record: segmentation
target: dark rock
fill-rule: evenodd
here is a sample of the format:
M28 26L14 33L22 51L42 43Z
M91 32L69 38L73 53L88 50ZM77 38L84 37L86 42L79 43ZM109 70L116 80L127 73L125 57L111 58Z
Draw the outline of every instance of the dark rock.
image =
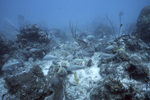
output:
M130 63L130 66L129 66L125 69L128 73L130 77L131 78L132 78L139 81L148 82L149 80L149 76L148 78L149 74L149 70L147 66L132 64L134 63Z
M141 11L137 21L136 26L137 28L135 33L133 34L143 40L144 42L149 43L150 43L150 38L149 40L150 36L150 27L149 29L150 25L150 5L149 5L145 7L141 10Z
M42 72L42 69L38 66L34 66L34 67L27 71L18 73L18 74L10 76L5 77L5 81L7 86L8 92L9 93L14 95L22 100L44 100L45 97L50 95L53 94L54 91L52 91L51 85L47 82Z

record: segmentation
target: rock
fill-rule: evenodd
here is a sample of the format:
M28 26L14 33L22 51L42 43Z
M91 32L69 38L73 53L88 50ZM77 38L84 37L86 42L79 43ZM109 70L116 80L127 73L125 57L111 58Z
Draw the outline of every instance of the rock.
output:
M139 16L137 20L136 26L137 28L135 33L133 34L143 40L145 43L150 43L150 27L149 29L150 25L150 5L149 5L145 7L144 7L141 11Z
M134 65L134 63L130 63L130 66L129 66L125 69L128 73L130 77L134 79L139 81L148 82L150 80L148 76L149 76L149 70L147 66L139 65L135 63Z
M7 86L8 92L9 93L13 95L14 95L22 100L38 100L36 99L40 100L44 100L45 97L52 95L54 91L52 90L51 86L46 80L42 72L42 69L38 66L32 66L34 67L29 70L27 70L23 72L18 73L15 75L8 76L4 78Z

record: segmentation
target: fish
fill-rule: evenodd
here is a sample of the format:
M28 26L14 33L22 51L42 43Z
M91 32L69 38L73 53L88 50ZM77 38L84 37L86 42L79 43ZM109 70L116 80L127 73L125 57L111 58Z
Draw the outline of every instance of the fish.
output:
M57 72L58 73L60 73L62 70L62 66L60 66Z
M24 63L15 59L12 59L10 60L2 66L2 71L8 70L12 70L16 68L18 66L22 65Z
M77 77L76 71L74 74L74 79L77 83L79 86L79 79Z
M51 60L56 59L58 58L53 55L49 54L48 54L44 56L43 59L44 60Z
M68 72L81 69L87 68L88 67L77 65L72 65L66 69Z

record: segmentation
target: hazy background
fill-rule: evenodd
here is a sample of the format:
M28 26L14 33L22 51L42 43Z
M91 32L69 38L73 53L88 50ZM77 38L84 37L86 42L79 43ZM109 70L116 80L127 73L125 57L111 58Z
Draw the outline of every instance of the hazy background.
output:
M48 27L49 28L55 27L60 28L69 27L69 24L70 20L72 23L77 23L78 27L82 28L86 26L87 28L92 26L94 22L95 23L101 22L105 21L106 15L108 16L114 25L119 25L119 13L121 10L124 14L122 17L122 22L125 26L131 23L135 23L140 12L143 7L148 5L150 4L150 0L0 0L0 30L13 30L12 26L16 27L16 29L19 25L18 24L18 15L22 15L26 21L33 23L39 23ZM12 25L9 26L10 22Z

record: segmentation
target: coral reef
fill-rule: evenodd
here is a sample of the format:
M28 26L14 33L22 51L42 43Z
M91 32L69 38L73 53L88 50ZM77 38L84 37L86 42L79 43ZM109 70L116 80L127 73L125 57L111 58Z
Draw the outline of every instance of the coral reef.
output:
M76 26L70 24L71 36L69 37L63 30L59 29L53 29L45 31L35 24L29 24L25 26L20 27L20 30L15 41L3 41L0 37L0 52L1 50L0 59L0 69L2 69L3 73L0 78L0 87L3 91L0 91L0 95L3 100L7 99L8 100L150 100L150 45L148 44L149 40L145 38L146 34L149 32L147 26L143 28L143 25L149 25L148 19L142 16L149 16L149 5L143 9L138 19L142 18L141 22L137 21L137 30L136 36L128 35L123 35L115 36L115 39L111 28L102 24L98 27L95 32L91 33L79 31Z

